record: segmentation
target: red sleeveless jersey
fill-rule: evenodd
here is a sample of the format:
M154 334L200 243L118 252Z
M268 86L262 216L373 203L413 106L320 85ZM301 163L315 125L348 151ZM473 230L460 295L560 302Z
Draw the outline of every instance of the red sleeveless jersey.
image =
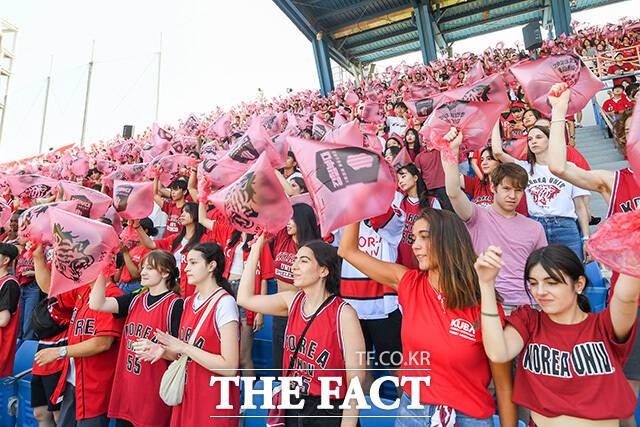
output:
M340 315L347 302L336 296L331 302L324 307L314 320L304 337L289 377L302 377L302 394L320 396L322 388L318 377L342 377L342 384L339 388L339 399L344 398L347 386L341 329ZM288 321L285 335L283 361L283 376L289 366L300 337L312 315L306 316L302 310L306 299L304 292L300 291L295 296L289 311Z
M217 375L190 359L187 364L187 377L184 390L183 400L180 405L173 407L170 426L175 427L184 427L208 424L214 424L218 426L238 426L240 404L240 388L231 383L229 387L229 402L233 408L228 410L216 408L221 402L221 387L219 382L210 387L210 378ZM210 353L221 354L221 337L215 318L215 313L220 300L218 300L205 320L194 341L194 345ZM217 298L221 292L228 295L223 289L219 288L201 305L195 310L193 304L195 294L185 299L180 328L180 339L187 342L212 298Z
M131 302L126 320L118 356L108 413L109 417L126 420L138 427L170 426L171 408L164 403L159 395L159 390L161 379L168 366L168 361L162 359L153 364L141 361L137 358L132 346L138 339L145 338L150 339L154 336L156 328L168 332L170 328L170 316L176 301L180 299L179 295L172 292L168 293L153 305L147 305L148 290L137 295ZM140 400L143 395L144 404L140 406Z
M11 317L7 326L3 327L0 327L0 378L11 376L15 357L16 347L18 332L20 306L18 302L18 306L15 313L10 313ZM16 277L11 274L8 274L1 278L0 279L0 289L6 285L9 281L13 280L18 284Z
M622 213L629 212L636 209L640 209L640 187L634 178L634 173L628 167L615 172L613 188L609 205L608 216L618 213ZM613 293L613 289L618 279L620 273L613 271L611 279L612 290L609 294L609 301ZM640 300L638 304L640 307Z

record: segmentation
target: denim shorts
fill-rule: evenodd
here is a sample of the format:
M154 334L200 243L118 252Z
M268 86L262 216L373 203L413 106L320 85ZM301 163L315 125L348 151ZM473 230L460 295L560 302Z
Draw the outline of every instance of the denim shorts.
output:
M236 297L237 293L241 279L234 279L228 281L233 292ZM241 321L246 321L247 319L246 310L244 307L238 306Z
M573 218L556 216L548 217L538 217L532 216L529 218L536 220L543 226L548 244L563 244L575 252L581 261L583 261L582 248L582 242L577 222Z
M430 425L431 418L435 412L437 406L429 404L422 404L422 409L408 409L411 402L411 398L407 393L403 393L398 410L394 427L421 427ZM456 422L459 427L492 427L494 426L492 417L484 419L473 418L466 415L459 411L456 411Z

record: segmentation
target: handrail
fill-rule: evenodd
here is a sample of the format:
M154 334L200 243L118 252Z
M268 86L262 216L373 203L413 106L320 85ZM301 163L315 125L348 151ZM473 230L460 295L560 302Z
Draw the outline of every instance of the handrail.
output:
M633 49L635 50L635 57L631 57L629 60L625 59L624 63L631 63L637 66L640 66L640 43L639 45L631 46L602 52L601 55L592 57L580 57L585 64L592 61L596 61L596 67L589 67L599 78L608 77L610 76L607 71L608 67L615 62L614 58L616 54ZM617 78L619 76L613 76Z

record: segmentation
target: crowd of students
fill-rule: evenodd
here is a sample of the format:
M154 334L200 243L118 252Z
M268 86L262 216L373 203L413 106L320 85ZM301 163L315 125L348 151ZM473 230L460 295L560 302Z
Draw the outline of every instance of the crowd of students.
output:
M254 118L265 113L280 126L273 138L295 125L297 136L319 140L317 120L330 125L363 119L357 103L347 99L351 93L364 100L371 82L339 89L325 98L303 94L243 107L223 120L198 119L191 134L186 123L173 130L180 147L167 148L165 155L181 152L195 161L181 164L168 182L157 174L135 177L122 169L143 160L145 142L157 142L149 135L138 138L123 155L124 140L117 138L109 148L96 143L89 152L55 153L5 168L5 174L37 173L112 195L114 172L132 181L153 179L154 211L148 218L128 221L135 237L122 238L115 266L88 284L51 298L53 245L25 240L18 225L25 208L64 198L63 189L29 198L13 194L8 184L0 183L13 214L0 243L0 378L11 374L16 340L40 339L32 372L31 401L39 426L106 426L112 417L118 426L188 426L204 424L238 425L240 388L231 386L231 409L215 408L221 397L220 383L209 382L212 376L254 375L251 353L254 333L264 327L264 314L273 316L273 365L278 375L302 377L303 408L287 411L286 425L357 425L358 410L351 401L342 409L319 409L321 376L343 378L333 403L342 404L348 383L357 378L367 389L372 380L366 354L374 350L377 363L399 378L400 406L396 425L443 425L490 425L497 404L502 425L515 425L519 417L542 426L598 421L603 425L617 425L619 419L631 425L640 385L640 351L636 331L640 279L614 272L609 307L593 314L582 291L588 286L584 266L590 256L584 244L590 237L589 191L598 191L609 205L609 215L639 208L640 188L631 170L591 170L579 151L567 114L571 88L549 99L553 109L550 118L531 108L517 82L506 87L513 102L492 127L491 142L467 157L459 157L463 134L453 127L444 137L453 156L442 156L418 131L423 121L399 97L426 80L457 87L474 56L388 71L382 77L386 92L385 116L367 142L394 165L403 152L409 158L397 166L397 192L387 212L322 235L306 184L292 151L281 151L284 167L276 173L294 208L288 225L273 235L251 234L233 227L223 211L211 206L205 192L199 191L203 164L214 152L233 146ZM163 373L178 357L188 357L183 403L168 407L158 394ZM616 141L624 152L635 93L614 113ZM576 37L546 42L541 54L553 54L560 44L601 44L587 28ZM489 73L496 62L516 62L520 52L499 48L484 55L483 68ZM626 47L638 42L636 28L626 24L612 37ZM431 383L415 388L401 379L418 375L431 376ZM117 228L120 219L106 214L98 220ZM276 280L278 293L267 296L267 280ZM613 105L620 105L620 87L613 87ZM418 410L410 403L416 392L423 407ZM84 168L71 163L85 158Z

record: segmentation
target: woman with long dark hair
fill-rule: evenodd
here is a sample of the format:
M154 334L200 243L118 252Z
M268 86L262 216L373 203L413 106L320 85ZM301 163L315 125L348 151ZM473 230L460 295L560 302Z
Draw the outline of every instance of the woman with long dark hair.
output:
M132 344L140 339L151 339L157 329L177 337L184 303L179 296L178 271L173 254L162 250L153 250L144 256L141 262L140 277L142 286L146 288L143 292L134 294L130 293L117 297L105 297L105 281L103 277L96 281L91 291L89 303L91 309L102 312L113 313L115 318L125 318L125 325L119 351L109 406L108 417L116 420L116 427L138 427L169 426L171 410L161 399L158 393L162 376L169 363L163 359L161 363L151 364L139 360L133 349ZM142 392L145 397L145 405L139 405L139 399Z
M417 268L417 264L411 248L413 241L412 231L415 220L419 217L422 210L426 208L440 208L440 204L435 196L430 195L418 169L413 163L410 163L398 169L397 173L398 181L398 186L402 193L397 192L395 197L400 199L393 203L398 206L406 213L405 222L402 233L402 238L398 246L398 256L396 262L410 268Z
M204 420L215 419L216 426L237 426L240 406L240 387L230 383L228 397L232 409L220 409L219 405L221 401L222 387L220 383L212 381L215 377L239 376L239 313L228 282L224 279L225 259L222 248L215 242L206 242L195 245L188 253L185 271L189 285L195 286L195 292L185 299L178 338L156 329L157 344L147 340L138 341L133 347L143 361L156 361L162 358L174 360L180 357L188 357L185 383L182 403L172 408L170 426L175 427L199 425ZM207 316L195 337L190 337L205 314ZM187 343L191 339L194 345Z
M285 228L276 234L273 240L273 258L278 292L295 291L293 273L292 269L296 254L301 246L309 241L320 239L321 235L316 216L312 207L303 203L293 204L293 216ZM278 372L282 369L282 357L284 345L284 334L287 320L286 316L274 316L272 324L272 345L274 369Z
M181 230L177 235L166 237L161 239L153 240L144 232L138 221L133 221L133 226L139 235L143 246L150 250L159 249L166 250L174 254L176 261L176 265L180 265L180 280L181 296L186 297L192 295L195 289L193 285L188 284L185 272L187 261L187 253L196 245L201 242L209 240L208 232L199 222L198 204L191 202L186 202L182 208L182 213L179 219L182 226Z
M415 425L415 418L436 417L454 417L459 426L492 426L495 403L487 388L491 379L490 365L485 354L479 329L480 315L480 292L476 273L473 266L476 257L470 236L464 224L455 214L445 210L425 209L413 226L413 251L418 263L418 269L411 270L402 265L378 260L358 248L359 223L344 227L338 254L373 280L397 291L403 314L401 334L403 359L400 378L404 394L401 399L396 426ZM403 383L402 379L411 377L430 377L430 385ZM502 384L495 375L499 402ZM418 403L424 405L422 409L412 409Z
M292 365L291 371L281 374L302 378L302 387L299 398L304 399L304 405L301 409L287 410L286 426L311 425L336 426L356 426L358 421L358 410L352 402L351 407L342 410L337 407L342 404L351 380L355 378L362 382L364 378L364 358L361 357L365 350L364 340L356 312L339 297L341 262L334 247L322 241L315 240L301 244L296 254L292 269L294 290L288 290L272 295L254 295L253 279L261 250L266 244L265 238L260 236L252 249L246 264L238 293L238 303L250 310L275 316L281 316L287 318L285 347L282 363L285 369ZM321 378L326 376L340 377L341 381L337 397L331 401L334 409L318 409L320 402ZM312 344L314 351L304 349L304 342ZM309 326L301 342L301 336L307 325Z
M484 347L489 358L495 362L506 362L520 355L514 384L513 401L530 409L533 421L539 426L556 425L592 425L617 426L618 420L632 416L637 405L637 399L623 373L623 367L632 349L637 328L636 313L640 289L640 279L624 275L620 276L609 306L599 313L590 313L588 301L583 292L587 284L584 266L572 250L563 245L553 244L530 253L525 268L525 286L542 310L523 305L505 319L507 323L503 328L495 296L495 279L502 265L502 249L491 246L477 258L475 266L479 278L481 294L482 335ZM600 396L607 396L606 403Z
M421 148L420 143L420 138L417 130L413 128L409 128L406 132L404 138L404 146L409 154L412 161L414 161L416 157L419 153Z
M120 250L124 263L120 270L116 275L114 280L125 294L131 293L141 288L140 264L141 260L150 250L145 247L139 242L130 248L121 242L120 245ZM155 228L152 220L148 218L139 219L139 224L143 231L150 237L155 237L159 231Z

